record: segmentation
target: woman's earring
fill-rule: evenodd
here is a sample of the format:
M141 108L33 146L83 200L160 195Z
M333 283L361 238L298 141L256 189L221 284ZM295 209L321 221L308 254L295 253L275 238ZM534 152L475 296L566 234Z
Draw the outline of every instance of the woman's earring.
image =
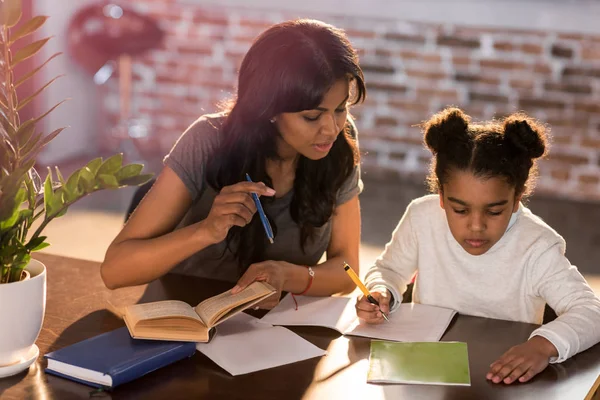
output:
M273 119L270 119L270 123L272 124L275 123L275 118L271 118Z

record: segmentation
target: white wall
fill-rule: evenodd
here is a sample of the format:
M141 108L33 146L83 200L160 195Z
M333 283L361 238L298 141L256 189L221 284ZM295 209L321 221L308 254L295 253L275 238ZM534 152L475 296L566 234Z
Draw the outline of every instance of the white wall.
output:
M39 72L37 76L36 84L40 86L57 75L66 74L44 91L36 105L40 112L44 112L55 104L66 98L70 99L46 117L43 121L43 132L48 133L59 127L69 126L48 145L40 157L40 162L44 164L52 164L59 161L95 151L94 144L99 134L97 127L101 103L91 76L75 63L67 53L66 42L68 24L75 11L86 4L91 3L91 0L34 0L33 15L46 15L50 17L37 35L41 37L54 36L44 47L41 55L37 56L40 62L44 61L51 55L57 52L65 53L54 59Z
M223 6L235 6L299 12L299 17L309 17L322 14L349 15L424 22L488 26L495 26L503 28L549 30L564 32L600 33L600 3L596 0L299 0L182 0L189 4L211 4Z

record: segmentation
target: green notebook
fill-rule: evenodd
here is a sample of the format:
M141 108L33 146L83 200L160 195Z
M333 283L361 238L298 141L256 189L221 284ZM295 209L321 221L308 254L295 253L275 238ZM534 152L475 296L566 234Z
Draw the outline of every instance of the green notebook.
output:
M368 383L392 383L415 384L448 385L459 385L470 386L470 377L467 344L463 342L393 342L372 340L370 354L370 364L367 379Z

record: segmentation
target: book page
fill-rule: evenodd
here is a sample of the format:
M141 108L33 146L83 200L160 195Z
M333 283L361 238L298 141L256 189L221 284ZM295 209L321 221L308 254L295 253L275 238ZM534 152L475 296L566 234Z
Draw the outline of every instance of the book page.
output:
M223 317L231 311L236 311L226 316L230 317L248 307L275 293L275 288L264 282L254 282L235 295L231 294L230 290L205 300L196 306L195 310L197 314L205 324L206 326L211 327L220 322Z
M132 305L127 307L125 311L125 316L131 326L135 327L139 321L156 319L177 317L184 318L190 318L201 322L198 316L190 305L182 301L170 300L162 301Z
M287 329L282 327L274 327L244 313L239 313L218 326L218 333L210 343L200 343L196 345L197 350L204 354L221 367L234 376L244 374L288 364L324 355L326 352Z
M318 326L330 328L342 333L356 320L356 314L354 306L356 300L352 297L324 297L296 296L298 307L296 311L292 296L288 294L282 301L262 318L262 321L275 325L292 326Z
M454 310L432 306L413 303L408 304L401 304L397 310L389 315L389 322L385 321L380 324L374 325L362 323L357 319L344 333L350 335L395 341L410 342L435 342L440 340L448 327L453 317L456 313Z

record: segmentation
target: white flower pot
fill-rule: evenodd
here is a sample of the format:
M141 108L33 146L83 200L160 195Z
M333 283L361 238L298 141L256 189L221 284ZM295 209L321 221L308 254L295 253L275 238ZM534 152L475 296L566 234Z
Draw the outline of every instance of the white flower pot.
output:
M24 281L0 284L0 368L20 362L28 357L40 332L44 317L46 301L46 268L41 262L32 259L25 269L30 272L31 278Z

